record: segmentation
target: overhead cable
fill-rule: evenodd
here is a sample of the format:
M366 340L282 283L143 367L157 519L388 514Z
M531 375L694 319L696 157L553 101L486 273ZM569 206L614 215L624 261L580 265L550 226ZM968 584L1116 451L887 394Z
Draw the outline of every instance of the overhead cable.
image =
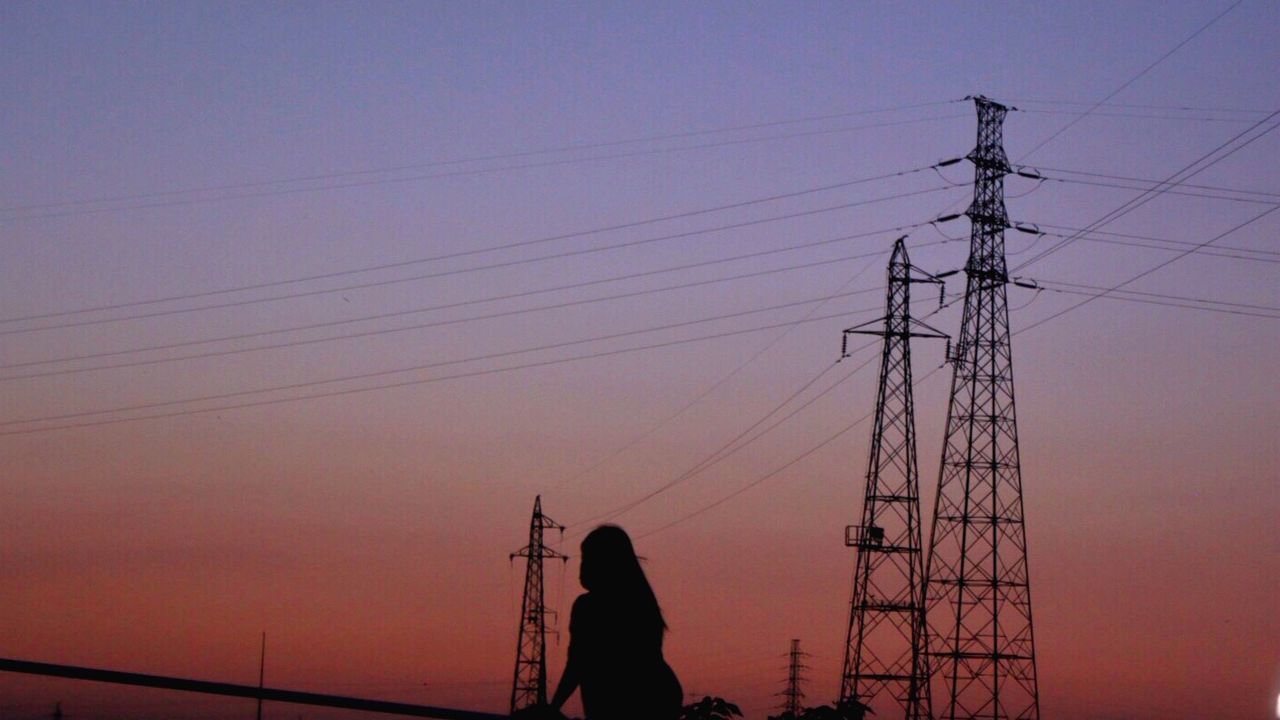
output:
M329 321L251 332L245 332L185 341L156 344L120 350L94 352L28 361L0 364L0 370L73 362L234 341L355 324L521 298L603 285L788 252L830 245L851 240L907 230L922 225L914 224L864 232L816 241L704 261L524 291L494 295L471 299ZM733 280L814 266L810 263L734 276L721 280ZM882 250L839 258L829 261L833 262L882 255ZM660 292L675 288L692 287L695 283L665 288L651 289L646 292Z
M458 170L419 175L352 181L331 184L257 191L209 197L162 200L140 204L94 208L71 209L29 214L12 214L7 217L0 217L0 223L153 208L167 207L333 190L413 182L434 179L474 176L519 170L538 169L603 161L668 154L732 146L838 134L861 130L954 119L965 115L955 114L933 117L875 123L838 128L823 129L760 137L719 141L688 145L501 166Z
M479 248L437 254L425 257L284 279L191 293L186 293L142 300L6 318L0 318L0 325L55 318L210 297L394 269L544 244L551 242L628 229L674 220L684 219L823 192L877 181L906 176L930 170L932 165L818 186L802 190L749 199L721 205L536 238ZM335 292L372 286L367 283L324 290L319 293ZM309 293L278 296L282 299L304 296ZM422 276L395 282L401 282L435 276ZM275 298L252 300L267 303ZM234 306L233 304L211 306L216 308ZM799 215L788 215L779 219L788 219ZM711 232L719 228L712 228L700 232ZM195 308L184 312L206 308ZM532 262L541 258L526 260Z

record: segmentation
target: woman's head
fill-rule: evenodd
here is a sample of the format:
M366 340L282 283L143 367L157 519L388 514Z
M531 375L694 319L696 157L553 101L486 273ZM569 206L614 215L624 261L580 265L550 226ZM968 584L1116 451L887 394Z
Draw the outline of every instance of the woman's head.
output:
M656 598L641 567L630 538L622 528L614 525L602 525L590 532L581 542L580 571L580 581L585 590L619 596L636 605L640 611L653 613L660 624L665 628Z
M620 527L613 525L601 525L591 532L582 540L581 549L580 581L584 588L591 590L621 589L635 584L636 579L644 580L643 573L629 536Z

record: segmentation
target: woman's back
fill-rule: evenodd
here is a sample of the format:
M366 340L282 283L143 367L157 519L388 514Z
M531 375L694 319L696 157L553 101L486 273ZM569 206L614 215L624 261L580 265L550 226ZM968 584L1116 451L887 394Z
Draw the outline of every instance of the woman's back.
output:
M607 720L638 718L653 720L677 717L683 694L677 679L662 656L662 626L635 618L625 599L588 591L574 603L570 624L571 641L570 652L581 667L580 683L584 710L588 720Z

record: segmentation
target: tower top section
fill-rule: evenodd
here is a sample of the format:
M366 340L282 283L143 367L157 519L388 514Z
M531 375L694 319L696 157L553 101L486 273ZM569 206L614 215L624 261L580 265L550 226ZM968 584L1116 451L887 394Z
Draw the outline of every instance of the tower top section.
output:
M975 147L966 157L970 161L990 179L1009 174L1011 170L1003 146L1002 132L1003 120L1011 108L981 96L973 96L978 116L978 141Z

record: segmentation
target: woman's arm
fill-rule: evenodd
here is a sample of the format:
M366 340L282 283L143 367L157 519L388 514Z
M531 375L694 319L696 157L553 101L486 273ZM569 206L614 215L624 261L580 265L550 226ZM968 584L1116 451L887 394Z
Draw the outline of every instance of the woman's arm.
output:
M579 686L581 681L581 633L585 632L584 624L590 624L587 619L589 603L585 594L576 599L571 610L569 627L570 639L565 667L556 690L550 703L551 707L557 710L561 708L568 699Z
M559 710L578 687L580 680L577 666L571 644L569 656L555 693L550 703L551 708Z

